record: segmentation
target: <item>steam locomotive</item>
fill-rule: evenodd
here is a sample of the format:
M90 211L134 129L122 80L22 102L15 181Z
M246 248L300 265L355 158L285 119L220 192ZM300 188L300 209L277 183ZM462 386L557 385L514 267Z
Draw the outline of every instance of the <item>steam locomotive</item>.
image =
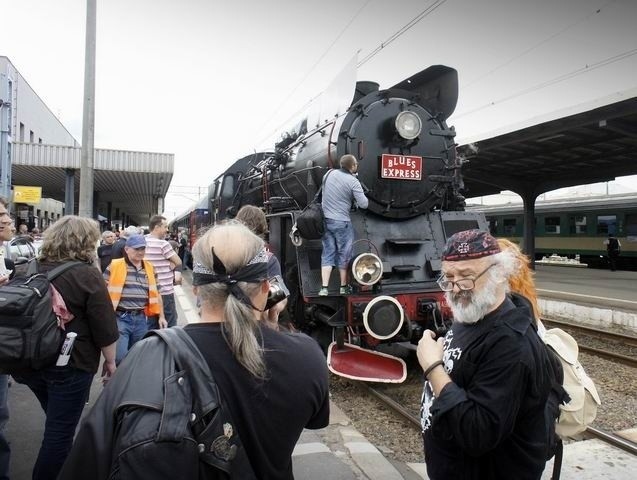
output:
M290 128L285 131L273 151L252 154L238 160L209 186L210 223L233 217L243 204L263 206L269 219L269 246L281 261L283 276L292 295L288 303L289 318L294 327L313 336L325 348L329 367L333 372L346 377L369 381L400 382L406 378L406 367L401 352L414 349L425 328L444 332L450 320L450 311L436 282L441 266L441 256L447 237L456 232L471 228L488 229L483 213L465 211L460 159L456 154L455 131L445 123L456 107L458 88L457 71L448 67L439 65L430 67L388 89L381 90L376 82L353 82L347 89L342 81L332 97L321 99ZM328 297L319 297L322 241L301 238L295 227L296 218L314 197L324 175L332 168L339 168L339 158L345 154L354 154L358 160L358 177L369 200L369 209L350 212L355 232L354 253L350 271L353 294L340 297L338 270L333 270Z

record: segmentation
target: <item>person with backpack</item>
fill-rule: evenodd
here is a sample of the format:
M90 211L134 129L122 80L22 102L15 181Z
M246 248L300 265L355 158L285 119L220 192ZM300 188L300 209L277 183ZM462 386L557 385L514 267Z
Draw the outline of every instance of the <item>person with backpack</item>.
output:
M33 480L52 480L56 478L72 446L74 433L87 400L91 384L100 362L100 353L104 358L102 374L107 380L115 371L115 353L117 340L119 335L114 311L101 273L96 264L96 247L100 238L99 224L94 220L69 214L59 219L45 231L43 242L37 262L38 272L44 274L67 262L79 263L61 274L52 281L74 319L65 324L65 333L76 333L68 364L64 366L53 365L42 369L12 374L15 380L29 387L37 398L46 416L46 420L42 444L33 471Z
M613 233L609 233L608 238L603 241L606 247L611 271L616 271L617 267L617 260L620 255L621 251L621 244L619 240L615 236Z
M550 361L546 349L533 326L533 317L529 305L516 305L508 295L508 280L515 272L515 261L511 250L502 251L494 237L481 230L467 230L451 235L443 251L441 276L438 281L455 318L445 337L436 340L434 332L426 330L418 345L417 356L426 378L421 407L421 418L428 477L433 480L474 479L497 479L539 480L545 467L550 428L545 421L545 409L552 383Z
M321 288L318 293L319 296L329 296L329 282L333 266L337 267L339 271L340 286L339 295L349 295L353 292L348 281L348 269L352 254L352 250L355 233L350 214L354 201L358 208L366 209L369 202L358 179L355 175L358 169L358 160L354 155L346 154L340 158L340 169L335 169L326 173L322 188L322 206L325 225L325 230L322 240L321 271Z
M304 428L319 429L329 424L328 373L324 355L315 341L304 334L277 331L264 325L260 318L268 299L267 255L263 241L240 222L233 221L211 227L193 247L193 285L201 306L200 322L156 331L134 346L120 365L116 374L80 427L75 445L58 480L85 478L97 480L116 478L197 480L218 478L244 480L264 479L293 480L292 452ZM172 346L169 350L157 337L176 337L181 331L193 348ZM202 389L215 384L213 398L202 399ZM203 367L183 360L190 354L200 356Z

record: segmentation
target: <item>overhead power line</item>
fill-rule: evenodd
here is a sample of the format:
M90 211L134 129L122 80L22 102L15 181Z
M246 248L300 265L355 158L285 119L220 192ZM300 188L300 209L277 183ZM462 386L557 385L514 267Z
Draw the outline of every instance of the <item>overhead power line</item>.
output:
M355 13L326 49L310 68L287 96L283 100L265 122L258 128L256 135L260 134L263 130L276 116L290 99L305 82L338 41L348 29L350 26L372 0L367 0ZM258 142L260 144L280 129L283 125L279 125L269 134ZM296 112L293 116L296 115L306 107L304 106L303 108ZM310 100L306 105L313 100Z
M495 105L502 103L527 94L542 89L569 79L592 71L597 69L628 58L637 54L637 48L607 58L595 63L586 65L570 72L541 83L535 85L499 99L482 105L473 109L466 111L454 116L455 120Z
M562 35L568 31L586 21L595 15L599 14L603 10L611 4L616 2L616 0L609 0L607 3L580 19L541 41L509 59L490 70L484 74L465 84L460 86L460 89L463 90L471 86L501 69L509 65L520 58L539 48L543 45Z
M401 36L448 0L437 0L417 15L377 47L360 61L356 67L360 67L366 63L385 48Z

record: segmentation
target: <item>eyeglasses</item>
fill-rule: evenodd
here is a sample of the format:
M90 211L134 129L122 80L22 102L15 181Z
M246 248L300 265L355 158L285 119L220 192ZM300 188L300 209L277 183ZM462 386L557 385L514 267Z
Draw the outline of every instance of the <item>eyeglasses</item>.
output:
M454 285L458 287L459 290L463 291L467 291L472 290L475 286L475 282L483 275L492 267L497 264L491 264L483 271L474 278L463 278L456 281L450 281L443 275L437 280L437 284L438 284L442 291L448 292L454 290Z

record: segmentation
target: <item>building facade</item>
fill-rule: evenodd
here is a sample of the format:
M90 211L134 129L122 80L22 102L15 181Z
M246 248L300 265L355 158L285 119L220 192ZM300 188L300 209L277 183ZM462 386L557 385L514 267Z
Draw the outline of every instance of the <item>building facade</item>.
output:
M26 143L71 146L75 147L80 146L78 142L35 92L24 78L6 56L0 56L0 195L12 200L12 183L11 170L13 150L12 145L17 142ZM30 227L46 228L50 222L64 214L64 203L49 199L43 199L36 204L15 204L12 209L16 215L17 223L27 223Z

